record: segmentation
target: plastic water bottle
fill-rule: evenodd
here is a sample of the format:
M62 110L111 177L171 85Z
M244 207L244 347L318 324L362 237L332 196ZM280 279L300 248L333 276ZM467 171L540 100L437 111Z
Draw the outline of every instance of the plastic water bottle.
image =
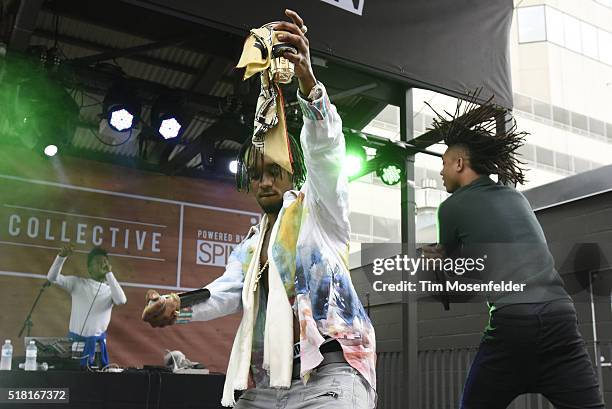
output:
M26 349L26 355L25 370L28 371L36 371L37 369L37 364L36 360L37 356L37 348L34 341L32 339Z
M7 339L4 344L2 348L0 366L0 370L11 370L12 365L12 361L13 347L11 343L11 340Z

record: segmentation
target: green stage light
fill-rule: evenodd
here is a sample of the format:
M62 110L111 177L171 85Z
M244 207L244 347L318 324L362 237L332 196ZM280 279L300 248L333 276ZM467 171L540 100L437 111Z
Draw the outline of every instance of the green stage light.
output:
M79 107L71 96L61 84L50 77L44 72L29 71L24 68L17 71L14 66L8 84L0 84L0 93L8 94L10 103L3 106L4 110L2 114L5 123L1 132L10 137L10 140L17 142L38 153L47 157L56 155L73 137L78 121ZM0 122L4 122L1 117Z
M362 170L363 164L365 161L363 157L355 153L347 153L344 159L342 166L344 173L349 177L355 176Z
M354 132L346 134L345 141L345 156L341 164L343 173L350 178L360 175L367 161L367 155L364 146L366 146L366 138L359 134Z
M377 170L377 174L386 185L394 185L400 182L402 177L403 171L399 165L392 163L389 164L386 164L382 166Z

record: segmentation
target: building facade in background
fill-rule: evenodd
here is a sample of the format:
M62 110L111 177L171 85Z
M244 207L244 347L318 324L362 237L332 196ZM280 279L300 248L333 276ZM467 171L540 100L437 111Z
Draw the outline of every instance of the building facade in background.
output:
M519 129L530 133L520 153L527 169L527 183L517 188L525 190L612 163L612 0L515 0L510 49L511 66L514 96L514 113ZM352 266L360 265L357 255L362 242L387 242L396 243L400 241L400 186L385 186L375 175L370 174L351 184ZM415 160L415 199L417 207L417 242L436 242L435 224L437 207L447 196L440 177L441 158L420 153ZM420 135L429 128L435 114L425 103L429 103L437 112L454 111L456 99L422 89L413 89L414 120L414 136ZM387 106L363 131L395 140L399 139L399 107ZM442 152L446 149L442 143L428 148L433 151Z

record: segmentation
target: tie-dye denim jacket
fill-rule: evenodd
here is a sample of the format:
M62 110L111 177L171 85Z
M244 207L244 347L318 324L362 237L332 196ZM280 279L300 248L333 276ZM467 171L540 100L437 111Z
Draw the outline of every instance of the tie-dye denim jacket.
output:
M278 231L270 240L272 259L279 271L300 326L300 355L302 371L315 368L322 359L318 349L325 337L336 338L341 345L347 362L364 376L374 389L376 384L375 367L376 361L374 329L354 289L348 268L348 252L350 228L348 217L348 181L340 167L345 150L341 119L324 90L322 98L309 102L297 94L304 117L304 123L300 137L307 169L307 179L300 191L285 192L283 207L277 219ZM208 300L192 308L191 320L209 320L240 311L242 302L241 295L245 273L256 249L260 232L256 225L244 241L234 249L229 258L225 273L206 287L212 295ZM268 378L261 366L263 359L263 333L265 321L265 293L261 291L260 306L254 329L251 366L253 378L257 385L268 386Z

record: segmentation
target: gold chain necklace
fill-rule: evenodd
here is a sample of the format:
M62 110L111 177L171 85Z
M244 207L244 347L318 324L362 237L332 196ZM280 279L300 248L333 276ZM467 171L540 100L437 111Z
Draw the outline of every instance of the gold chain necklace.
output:
M268 266L269 265L269 261L268 259L260 270L259 268L259 270L256 277L255 285L253 291L255 292L257 289L259 281L263 273Z

